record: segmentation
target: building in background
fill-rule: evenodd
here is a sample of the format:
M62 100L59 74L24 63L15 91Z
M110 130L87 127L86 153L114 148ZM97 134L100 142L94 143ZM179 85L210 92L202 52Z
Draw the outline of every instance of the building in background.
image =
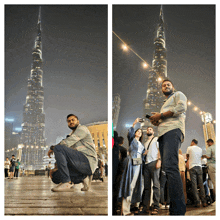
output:
M118 94L114 95L113 99L112 112L113 128L115 131L117 127L118 120L120 109L120 105L121 101L120 96L121 95Z
M23 115L23 119L21 137L21 144L23 145L22 152L22 161L27 169L38 169L42 168L43 157L45 153L46 147L45 132L45 125L44 102L43 74L42 67L42 50L41 27L41 7L39 7L39 13L37 27L37 35L35 41L35 43L32 54L32 59L33 59L30 76L28 80L28 86L26 99L26 103L24 104Z
M148 85L146 93L146 99L143 100L143 117L145 118L146 114L152 115L151 114L151 112L160 112L160 109L163 103L164 97L164 96L161 89L161 84L163 80L163 79L167 77L167 70L166 49L165 35L164 28L164 22L162 6L161 7L159 17L159 24L157 30L157 35L155 39L154 40L154 52L153 57L152 66L149 72L148 83ZM146 130L148 126L152 126L153 125L147 119L144 123L142 123L142 128L144 132L144 138L143 140L145 143L146 139ZM154 128L155 134L157 134L157 127L153 126Z
M92 136L98 156L101 159L105 162L108 160L108 123L107 121L104 121L100 122L96 122L84 125L89 129L89 130Z

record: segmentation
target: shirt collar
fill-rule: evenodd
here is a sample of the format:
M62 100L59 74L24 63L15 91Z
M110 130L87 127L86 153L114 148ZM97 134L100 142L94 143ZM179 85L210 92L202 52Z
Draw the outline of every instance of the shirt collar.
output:
M174 92L170 94L164 101L164 104L174 93Z

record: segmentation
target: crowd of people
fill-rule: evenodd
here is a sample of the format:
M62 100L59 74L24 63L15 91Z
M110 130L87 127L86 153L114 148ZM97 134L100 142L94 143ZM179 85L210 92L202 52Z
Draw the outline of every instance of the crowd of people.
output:
M185 122L187 106L187 98L181 91L175 91L173 83L167 79L162 82L162 91L166 98L161 108L160 112L152 112L152 116L148 118L152 125L147 128L146 134L148 139L145 143L142 142L143 132L140 127L135 130L136 124L141 120L137 118L128 132L128 139L129 147L126 155L123 153L126 148L122 148L124 137L118 137L117 131L114 134L113 159L113 215L117 215L120 206L121 215L133 215L134 212L139 215L149 215L147 214L157 215L161 206L169 207L169 215L186 215L186 204L192 204L196 207L206 207L210 202L215 200L215 145L212 139L207 140L208 148L206 154L203 154L201 148L197 146L198 141L193 139L191 145L187 150L186 155L186 160L183 156L180 148L185 136ZM204 175L207 183L207 174L213 185L213 190L208 189L203 186ZM208 173L206 168L203 172L202 161L205 157L207 159ZM154 136L154 127L157 127L157 137ZM212 201L209 196L212 194Z
M9 159L7 156L6 159L4 163L4 167L5 179L11 179L18 178L19 174L19 169L20 163L18 158L16 161L15 155L12 155L12 157L9 161Z

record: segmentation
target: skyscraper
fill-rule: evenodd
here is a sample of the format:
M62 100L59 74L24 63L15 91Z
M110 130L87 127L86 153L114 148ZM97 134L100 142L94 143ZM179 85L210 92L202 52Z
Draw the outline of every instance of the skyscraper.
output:
M146 94L146 99L143 100L143 111L144 117L143 115L144 118L146 114L151 114L151 112L159 112L164 100L164 95L162 94L161 87L162 80L166 77L167 77L167 70L166 49L165 35L164 28L164 22L162 6L161 6L160 10L159 19L159 24L157 30L157 35L155 39L154 40L154 52L153 56L152 67L149 72L148 82L148 86ZM148 126L152 126L152 125L147 119L142 125L142 130L146 130ZM155 132L157 132L157 128L155 126L154 128Z
M22 157L21 159L25 166L36 169L41 167L44 154L45 144L46 146L45 135L45 125L44 102L43 75L42 66L42 56L41 21L41 7L39 7L39 13L37 27L37 35L35 41L34 47L32 53L32 63L30 76L28 80L28 87L27 91L26 102L23 109L23 118L21 138L21 144L23 144Z

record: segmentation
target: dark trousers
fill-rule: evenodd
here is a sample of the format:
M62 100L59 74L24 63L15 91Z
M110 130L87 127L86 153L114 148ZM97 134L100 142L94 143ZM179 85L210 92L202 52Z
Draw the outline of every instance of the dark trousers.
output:
M58 170L53 173L52 176L52 181L57 184L62 183L60 182L65 183L70 181L76 184L81 183L88 175L92 175L92 173L89 162L85 155L83 153L68 147L61 145L56 145L53 150L54 152Z
M158 169L156 169L156 162L158 161L154 161L147 164L144 164L144 195L143 202L144 210L149 210L151 194L151 181L153 181L153 202L152 206L155 208L159 209L160 191L160 185L159 178L160 168Z
M5 178L9 177L8 176L9 169L5 168Z
M19 169L16 169L15 167L14 177L18 177L18 175Z
M200 199L201 197L201 199L202 203L206 203L205 192L204 186L203 183L203 176L202 167L198 166L194 166L189 170L190 174L190 176L192 184L192 189L194 197L194 202L195 204L199 204L200 203ZM200 194L200 198L199 199L198 191L197 186L197 182L200 189Z
M181 141L183 137L183 135L180 129L175 129L168 132L163 135L158 139L159 143L159 147L162 161L162 168L165 172L167 177L168 186L170 198L170 215L185 215L186 209L185 199L184 197L182 180L181 179L178 164L178 159L179 149L181 146Z
M161 204L170 204L170 200L168 187L166 183L167 183L167 179L166 174L164 171L162 171L160 177L160 200ZM165 196L166 194L166 198L165 200Z

